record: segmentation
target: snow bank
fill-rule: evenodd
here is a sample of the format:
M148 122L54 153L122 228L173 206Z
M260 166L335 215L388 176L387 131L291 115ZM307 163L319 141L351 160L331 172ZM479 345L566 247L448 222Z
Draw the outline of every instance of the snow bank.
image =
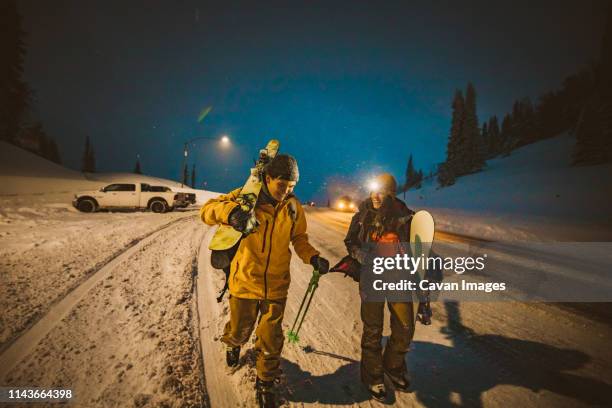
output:
M612 236L612 216L610 212L612 193L612 164L580 167L571 167L571 153L575 140L571 135L564 134L557 137L526 146L516 150L508 157L489 160L484 171L459 178L453 186L439 189L436 180L428 180L420 190L407 192L406 201L409 206L416 209L423 208L432 212L440 229L452 232L497 240L610 240Z
M122 182L147 183L147 184L170 187L173 191L195 193L198 206L208 199L219 194L198 189L193 189L188 186L181 186L181 183L171 180L151 176L128 173L83 173L69 169L8 143L0 142L0 196L36 195L33 201L47 203L70 203L74 192L85 190L96 190L111 183Z

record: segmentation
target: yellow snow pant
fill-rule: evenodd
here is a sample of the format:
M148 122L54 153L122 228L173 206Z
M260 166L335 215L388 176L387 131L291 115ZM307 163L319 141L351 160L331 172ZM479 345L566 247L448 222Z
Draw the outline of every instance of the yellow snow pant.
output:
M245 299L230 296L229 300L230 310L230 319L225 326L224 333L221 339L222 342L233 347L241 346L249 340L254 327L257 321L256 333L257 339L254 347L258 353L256 367L258 376L261 380L268 381L274 380L279 374L280 360L284 339L282 324L286 299L268 300ZM257 323L258 313L260 317Z
M413 304L409 302L387 302L391 317L390 316L391 335L382 354L382 339L385 302L361 302L361 317L363 324L361 367L361 379L364 384L371 385L383 383L385 371L395 376L401 377L406 371L405 355L408 351L413 337L415 328L413 310Z

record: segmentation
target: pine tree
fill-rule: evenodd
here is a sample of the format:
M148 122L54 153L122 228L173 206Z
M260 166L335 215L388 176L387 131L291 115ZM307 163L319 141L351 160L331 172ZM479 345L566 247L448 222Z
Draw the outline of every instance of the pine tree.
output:
M182 183L183 185L187 185L188 175L188 168L186 163L185 163L183 171L183 176Z
M142 174L141 165L139 159L139 157L137 157L137 159L133 173L138 174Z
M88 172L90 172L90 143L88 135L86 138L85 144L85 148L82 156L81 163L81 170L83 173Z
M523 124L522 145L524 145L536 142L539 138L539 133L537 125L536 113L530 98L526 97L521 101L521 105L523 112Z
M416 179L416 175L415 170L413 164L413 162L412 153L409 157L409 158L405 173L405 181L403 186L402 189L403 192L408 191L414 184Z
M531 101L528 97L523 98L523 99L515 101L513 105L512 118L511 141L508 147L511 150L534 142L538 140L538 131L536 123L536 114Z
M480 133L481 151L482 156L485 160L488 158L489 154L490 138L488 128L488 122L484 122L482 126L482 129Z
M53 162L54 162L61 165L63 163L62 162L58 147L54 139L49 137L47 139L47 149L46 147L47 152L48 152L46 157Z
M483 122L482 128L481 131L481 138L485 143L488 147L489 141L488 122Z
M49 160L58 164L61 164L61 160L58 148L56 143L53 138L49 137L44 130L41 122L37 122L32 128L33 134L38 141L39 147L39 151L36 153L48 160Z
M438 165L438 170L437 172L439 185L442 187L449 186L454 184L456 179L454 172L450 167L448 162L443 162Z
M196 183L196 175L195 164L192 165L191 180L191 187L195 189Z
M27 85L23 79L25 51L25 45L24 40L25 34L22 28L22 18L18 12L16 1L11 0L0 1L0 25L1 29L0 44L0 139L14 143L22 126L23 120L28 108L30 100L30 92Z
M598 164L612 161L612 55L612 6L608 6L608 13L604 35L602 40L600 60L593 71L594 85L580 110L580 114L575 128L576 142L573 154L573 163L581 165Z
M450 134L447 145L447 154L446 161L438 167L438 181L441 186L448 186L454 183L455 176L461 169L459 151L462 141L461 139L463 130L465 103L461 90L456 90L452 104L452 114Z
M82 160L81 171L84 172L88 172L92 173L95 172L95 154L93 148L91 144L88 135L85 142L85 148L84 152L82 156Z
M596 109L597 101L594 99L585 105L577 122L575 133L576 133L576 142L573 154L573 164L582 165L605 163L606 159L606 151L600 147L600 130L597 125L599 120Z
M89 155L88 159L89 167L90 168L89 172L94 173L96 170L96 164L95 153L93 147L93 145L90 145Z
M500 136L501 141L500 146L501 147L500 152L504 158L509 155L512 149L513 137L512 133L513 129L513 119L511 114L506 114L503 119L502 124Z
M495 157L499 154L501 150L500 145L501 147L500 128L499 130L498 120L496 116L492 116L489 120L487 129L488 139L488 145L487 152L488 150L487 158L491 159Z
M476 92L472 83L468 83L466 91L465 108L465 115L462 140L463 145L460 151L462 159L462 171L458 173L460 175L481 170L484 167L483 144L480 139L480 132L478 122L476 104Z
M599 75L599 86L601 89L602 100L601 111L601 137L607 156L606 161L612 161L612 7L609 3L606 24L601 49L601 57Z

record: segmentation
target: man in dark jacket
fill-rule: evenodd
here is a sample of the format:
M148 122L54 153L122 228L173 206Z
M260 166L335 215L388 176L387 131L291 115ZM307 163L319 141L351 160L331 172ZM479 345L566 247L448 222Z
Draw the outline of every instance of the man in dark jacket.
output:
M409 348L415 329L413 302L398 302L386 301L390 313L391 335L383 353L381 344L385 302L377 302L367 301L362 294L361 317L363 324L361 368L361 380L375 399L383 400L387 397L384 382L385 372L398 391L409 391L409 382L407 368L405 362L405 355ZM409 243L410 222L414 212L407 207L404 202L396 197L397 184L392 174L382 173L374 179L369 198L362 202L357 213L353 217L344 242L351 257L364 264L368 255L367 243Z

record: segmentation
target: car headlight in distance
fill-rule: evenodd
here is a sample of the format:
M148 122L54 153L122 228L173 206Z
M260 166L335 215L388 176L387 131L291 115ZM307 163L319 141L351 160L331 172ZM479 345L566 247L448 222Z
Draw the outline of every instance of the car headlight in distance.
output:
M345 208L345 204L344 202L340 202L338 205L339 210L340 209L344 209Z
M355 207L354 203L350 203L349 206L350 209L355 209Z

